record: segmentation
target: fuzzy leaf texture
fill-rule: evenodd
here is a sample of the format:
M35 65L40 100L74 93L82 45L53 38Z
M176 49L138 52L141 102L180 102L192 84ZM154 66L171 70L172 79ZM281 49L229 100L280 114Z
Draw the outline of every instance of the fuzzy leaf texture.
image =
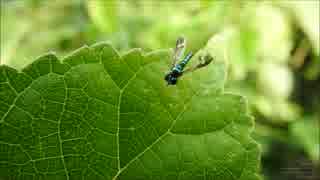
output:
M225 63L216 61L206 67L182 77L177 86L167 86L163 78L170 64L170 51L162 50L144 54L138 48L121 55L109 44L102 43L89 47L83 47L72 54L60 60L52 53L39 58L30 65L19 71L4 65L0 67L0 179L48 179L59 179L148 180L254 180L259 179L258 171L260 154L257 143L249 136L254 122L247 112L246 102L243 97L223 92L225 77Z

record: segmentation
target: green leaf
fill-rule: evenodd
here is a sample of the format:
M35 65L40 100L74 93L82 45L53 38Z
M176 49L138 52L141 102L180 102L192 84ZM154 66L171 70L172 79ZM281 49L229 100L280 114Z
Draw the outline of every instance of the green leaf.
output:
M99 44L91 47L83 47L60 61L52 54L43 56L19 72L7 66L0 66L0 179L119 179L123 180L178 179L188 180L197 179L249 180L260 179L258 174L260 151L257 144L250 136L254 121L247 113L246 101L243 97L223 92L225 77L225 64L221 61L216 61L205 68L183 76L177 86L166 86L163 77L170 63L170 52L165 50L144 54L137 48L121 56L109 44Z

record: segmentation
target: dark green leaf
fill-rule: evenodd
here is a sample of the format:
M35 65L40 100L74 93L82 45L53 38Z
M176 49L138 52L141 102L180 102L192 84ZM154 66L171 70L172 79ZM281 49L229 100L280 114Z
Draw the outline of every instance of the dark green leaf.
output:
M157 51L144 55L137 49L120 56L109 44L99 44L94 46L82 48L60 61L53 55L47 55L40 58L20 72L6 66L0 66L0 179L107 179L140 180L161 179L165 180L181 179L185 180L200 179L247 180L258 179L259 148L250 136L253 124L252 119L247 113L245 98L223 92L225 77L225 63L216 61L205 68L183 76L177 86L167 86L163 79L169 65L170 53L166 51Z

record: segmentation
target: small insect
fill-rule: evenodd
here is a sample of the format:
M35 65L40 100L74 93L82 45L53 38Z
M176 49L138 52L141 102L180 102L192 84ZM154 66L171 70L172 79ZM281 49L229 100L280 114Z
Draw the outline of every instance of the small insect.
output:
M164 79L167 81L167 85L176 85L179 77L188 72L191 72L195 70L208 65L213 59L210 55L203 56L199 56L199 62L196 66L190 67L184 70L185 66L186 66L193 56L193 52L189 52L179 63L178 60L183 56L186 45L186 41L184 37L179 37L177 40L172 59L172 65L170 69L170 72L166 74Z

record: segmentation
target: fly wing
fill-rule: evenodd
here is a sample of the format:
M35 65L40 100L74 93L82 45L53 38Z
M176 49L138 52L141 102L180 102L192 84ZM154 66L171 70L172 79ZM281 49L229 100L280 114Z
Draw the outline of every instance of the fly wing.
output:
M176 45L173 53L172 62L172 69L175 66L179 59L181 59L182 56L184 52L186 45L186 41L184 37L179 37L176 42Z

